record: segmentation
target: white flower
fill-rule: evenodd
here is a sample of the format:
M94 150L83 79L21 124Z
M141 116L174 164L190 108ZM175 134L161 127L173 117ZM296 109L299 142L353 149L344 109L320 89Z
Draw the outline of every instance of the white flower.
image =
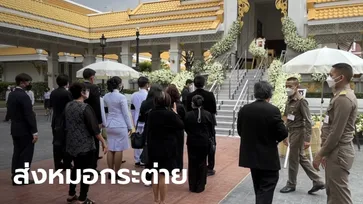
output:
M328 74L324 73L313 73L312 76L312 80L318 82L324 82L327 78Z
M192 72L186 71L182 71L178 73L175 77L171 83L172 84L173 84L177 87L180 92L181 92L184 87L187 80L189 79L193 80L194 78L194 74Z
M287 46L296 51L302 53L307 51L312 50L317 48L317 43L314 39L310 38L304 38L299 35L297 31L297 29L292 19L288 17L284 17L282 21L282 30L284 37L285 42Z
M211 62L206 64L205 68L206 72L208 75L207 85L212 85L216 80L217 82L217 84L221 84L224 82L224 78L223 65L217 61L212 63Z
M169 85L172 81L174 79L175 75L170 69L161 69L154 71L148 74L149 78L148 76L149 80L153 83L156 83L162 85Z
M256 44L256 39L254 39L251 43L249 47L249 52L255 57L259 58L266 57L268 52L267 51L264 47L258 47Z

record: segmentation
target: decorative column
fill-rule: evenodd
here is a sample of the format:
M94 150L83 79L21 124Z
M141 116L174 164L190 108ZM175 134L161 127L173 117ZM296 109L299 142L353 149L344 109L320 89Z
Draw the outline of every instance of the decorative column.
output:
M237 54L233 53L231 57L231 66L235 67L234 66L236 63L236 58L242 56L247 49L250 44L250 43L255 36L254 37L255 23L255 2L251 2L251 5L248 0L238 0L238 16L237 18L243 26L239 39L239 46L237 50L238 52Z
M69 63L68 62L64 62L64 73L62 74L69 75Z
M92 47L88 47L90 48L85 49L84 59L83 60L83 64L82 62L83 67L85 67L96 62L96 56L95 51Z
M124 41L123 43L122 41L122 46L121 59L122 63L130 67L132 67L133 52L132 54L131 51L131 45L130 41Z
M56 88L56 77L58 76L59 68L59 62L58 51L55 50L51 50L48 54L48 58L47 62L48 68L47 74L48 78L48 87L51 89Z
M152 71L154 71L160 69L161 65L160 51L158 46L152 46L152 56L151 60L152 64Z
M236 0L224 0L224 23L223 21L224 29L224 34L225 36L228 32L228 31L232 25L235 20L241 20L236 18L238 18L238 8L237 4L240 2Z
M169 56L170 54L170 63L171 71L175 73L178 73L180 70L181 51L180 46L180 39L176 37L177 38L171 38L170 45Z

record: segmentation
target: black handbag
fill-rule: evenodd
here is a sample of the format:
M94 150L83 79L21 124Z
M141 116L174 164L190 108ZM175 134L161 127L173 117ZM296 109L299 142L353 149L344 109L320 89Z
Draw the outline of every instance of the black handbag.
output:
M135 132L131 134L131 145L133 149L143 149L144 145L145 144L143 135L138 132ZM135 128L137 131L138 127L138 121L137 124Z
M148 154L148 150L147 143L143 148L142 154L140 155L141 161L143 164L148 164L149 160Z

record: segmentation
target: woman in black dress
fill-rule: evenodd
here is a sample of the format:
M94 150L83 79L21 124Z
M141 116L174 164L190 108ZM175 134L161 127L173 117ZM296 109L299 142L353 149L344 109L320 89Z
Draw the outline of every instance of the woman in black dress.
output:
M192 192L199 193L204 191L207 179L207 155L210 150L211 146L211 141L213 133L214 127L214 122L212 115L207 111L202 108L204 99L199 95L195 95L192 99L192 106L193 110L187 113L184 121L185 125L185 130L187 133L188 161L188 174L189 190Z
M147 140L149 160L149 164L158 163L158 167L153 167L153 169L157 169L159 171L161 169L166 169L170 175L172 170L176 168L177 144L177 137L179 132L184 129L184 124L177 112L175 103L172 111L170 108L171 100L169 94L162 92L156 96L154 102L156 108L152 109L148 115L147 134ZM152 176L158 176L158 183L153 183L154 202L164 204L166 195L167 187L165 183L165 175L160 173Z
M166 94L167 92L170 96L171 98L171 102L172 106L175 102L176 106L178 115L180 116L182 120L184 120L186 112L184 106L181 102L180 99L180 95L179 91L175 85L171 84L171 86L170 84L166 90ZM178 133L177 140L177 167L180 171L181 172L183 168L183 164L184 144L184 130L180 130Z

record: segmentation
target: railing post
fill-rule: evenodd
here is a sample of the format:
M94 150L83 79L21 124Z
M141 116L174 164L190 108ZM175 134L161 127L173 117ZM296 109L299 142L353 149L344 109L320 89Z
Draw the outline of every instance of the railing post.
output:
M234 136L235 130L235 110L233 110L233 116L232 129L232 136Z
M231 99L231 76L229 79L229 99Z

